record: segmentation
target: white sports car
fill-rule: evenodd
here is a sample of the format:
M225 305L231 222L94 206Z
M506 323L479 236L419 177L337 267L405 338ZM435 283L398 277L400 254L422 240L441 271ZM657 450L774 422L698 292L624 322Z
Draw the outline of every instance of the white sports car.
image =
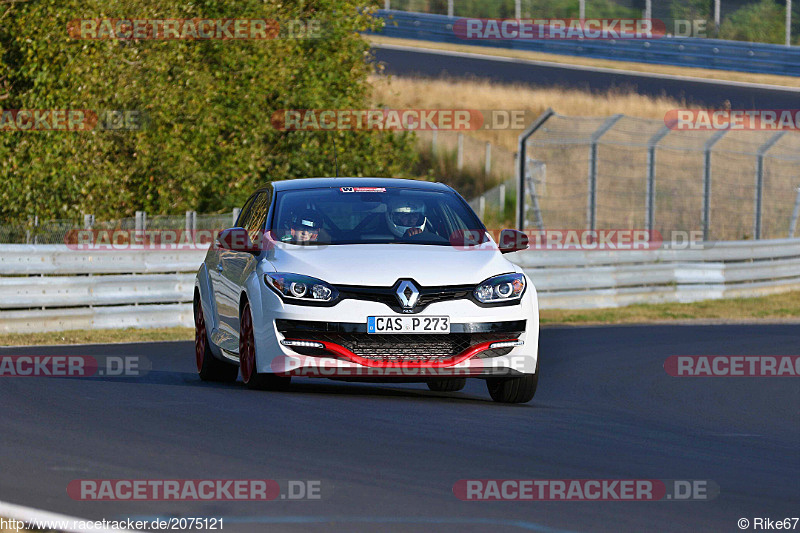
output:
M221 232L195 278L194 301L196 363L201 380L236 381L238 371L249 388L279 388L287 386L292 376L324 377L333 379L390 382L425 382L433 391L457 391L464 387L467 377L485 379L491 396L495 401L515 403L531 401L538 383L538 308L535 288L521 268L508 261L502 254L527 248L527 238L520 232L505 229L496 242L463 198L445 184L400 179L356 178L316 178L276 181L255 192L245 203L235 227Z

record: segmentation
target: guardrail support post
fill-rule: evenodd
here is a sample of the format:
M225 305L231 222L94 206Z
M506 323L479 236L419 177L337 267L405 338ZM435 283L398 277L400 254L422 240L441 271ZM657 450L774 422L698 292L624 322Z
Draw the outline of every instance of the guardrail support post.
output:
M185 231L190 234L194 234L197 229L197 215L196 211L186 211L185 218Z
M526 151L526 141L534 133L555 113L550 107L545 112L534 121L518 138L517 167L517 195L516 202L517 206L516 221L516 226L518 230L524 230L525 206L525 176L527 156Z
M146 211L135 211L135 232L142 232L146 230Z
M798 217L800 214L800 187L796 187L796 196L795 203L792 216L790 223L789 235L787 236L793 239L796 228Z
M703 215L702 219L703 227L703 240L708 241L710 237L710 211L711 189L711 151L713 147L728 131L727 128L716 133L704 143L704 170L703 193Z
M659 131L650 138L648 142L647 165L647 180L646 203L646 230L650 232L654 231L655 203L656 192L655 185L655 176L656 152L657 144L668 134L670 130L667 126L663 126Z
M617 114L610 117L592 134L591 138L589 168L588 184L587 223L588 229L592 230L596 230L597 220L597 163L598 143L601 137L619 120L624 116L621 114Z
M491 169L491 143L486 141L485 146L485 163L484 174L487 179L490 175Z
M460 172L463 168L464 143L464 137L463 133L457 133L457 168Z
M755 184L756 189L755 194L754 223L754 239L762 239L762 219L763 187L764 157L768 150L773 146L785 135L786 131L781 131L772 136L769 140L760 147L757 153Z

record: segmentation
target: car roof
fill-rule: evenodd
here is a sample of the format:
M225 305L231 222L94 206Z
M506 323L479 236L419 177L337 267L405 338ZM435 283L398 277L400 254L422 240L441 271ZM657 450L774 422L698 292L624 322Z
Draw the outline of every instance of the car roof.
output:
M352 187L401 187L437 191L452 191L450 187L442 183L410 179L358 177L342 177L336 178L324 177L306 178L292 179L270 182L275 191L298 190L302 189Z

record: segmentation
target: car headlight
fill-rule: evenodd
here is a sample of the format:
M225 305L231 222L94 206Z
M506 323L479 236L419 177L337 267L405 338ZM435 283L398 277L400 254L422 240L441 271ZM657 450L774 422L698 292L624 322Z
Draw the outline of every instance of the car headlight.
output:
M514 273L512 274L504 274L487 279L476 287L473 294L476 300L482 303L489 304L519 301L525 288L526 282L523 274Z
M289 273L267 273L264 277L265 283L281 295L281 297L294 303L328 303L334 301L338 296L338 291L331 285L321 280L307 276Z

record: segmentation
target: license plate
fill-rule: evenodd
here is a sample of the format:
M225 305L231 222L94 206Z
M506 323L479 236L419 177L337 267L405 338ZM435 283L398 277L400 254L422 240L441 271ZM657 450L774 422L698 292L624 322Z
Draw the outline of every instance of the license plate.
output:
M367 333L396 333L400 334L413 333L446 334L450 333L450 324L449 317L445 316L370 316L367 321Z

